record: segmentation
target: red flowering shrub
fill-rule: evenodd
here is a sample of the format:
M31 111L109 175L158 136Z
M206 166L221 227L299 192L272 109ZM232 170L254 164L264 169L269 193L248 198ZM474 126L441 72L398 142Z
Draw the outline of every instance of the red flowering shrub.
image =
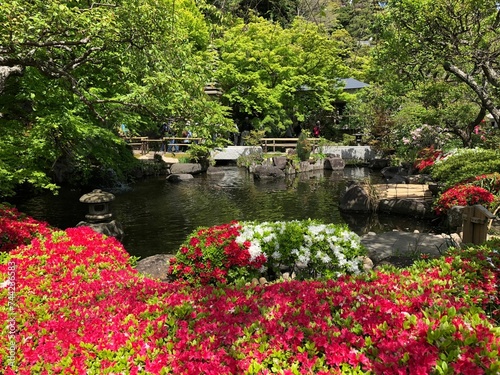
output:
M458 205L463 206L479 204L487 206L494 201L495 198L493 194L481 187L468 184L463 185L458 185L451 188L442 193L435 204L435 211L437 215L445 215L451 207Z
M443 155L443 152L440 150L435 150L434 146L430 146L419 151L417 158L414 164L414 168L415 168L420 172L422 172L433 165L437 159Z
M29 244L34 237L47 235L52 230L47 223L38 221L19 212L15 207L11 207L4 204L0 204L0 252L7 252L21 245Z
M260 251L253 251L250 241L236 242L241 227L235 222L233 223L198 229L179 250L175 258L170 260L169 274L174 278L187 280L191 282L204 284L213 283L223 283L232 282L240 278L247 279L258 275L257 271L266 263L266 256Z
M428 262L418 261L411 268L394 271L378 271L361 276L344 276L330 281L295 281L275 283L265 286L201 286L195 288L184 284L160 282L140 276L129 264L130 258L119 242L96 233L88 228L81 227L55 232L0 257L0 321L5 322L0 337L0 367L5 375L60 374L180 374L361 374L380 375L413 374L497 374L500 370L500 334L494 308L498 308L499 260L497 242L452 252L445 257Z

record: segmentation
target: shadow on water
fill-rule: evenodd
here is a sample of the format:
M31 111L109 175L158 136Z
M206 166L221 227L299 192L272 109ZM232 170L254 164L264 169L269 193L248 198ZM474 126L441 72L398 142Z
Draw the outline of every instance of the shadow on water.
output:
M134 184L132 189L114 191L115 199L111 206L114 219L122 223L125 233L122 243L130 254L143 257L160 253L174 253L190 233L199 227L228 223L234 220L245 221L270 221L316 219L326 223L347 223L352 230L361 235L369 231L383 232L395 229L429 231L429 223L398 217L375 215L347 215L338 211L339 197L347 181L369 178L378 183L377 174L371 175L367 168L347 168L342 171L322 171L298 175L294 179L268 180L254 180L245 168L231 167L219 167L218 173L200 175L187 182L169 183L162 177L148 179ZM78 201L82 193L66 190L55 196L41 196L28 199L16 203L19 210L39 220L43 220L58 228L64 229L74 226L84 219L88 207Z

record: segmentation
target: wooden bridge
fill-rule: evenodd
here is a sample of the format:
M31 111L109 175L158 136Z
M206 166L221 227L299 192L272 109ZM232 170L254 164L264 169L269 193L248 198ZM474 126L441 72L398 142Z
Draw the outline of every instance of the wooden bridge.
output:
M370 186L375 190L375 196L378 200L387 199L410 199L421 200L429 202L433 202L433 196L427 184L374 184ZM370 187L366 187L366 189L370 189Z

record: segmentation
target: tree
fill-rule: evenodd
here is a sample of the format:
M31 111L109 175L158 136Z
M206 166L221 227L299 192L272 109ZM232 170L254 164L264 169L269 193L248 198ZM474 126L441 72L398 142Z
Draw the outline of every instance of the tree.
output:
M393 69L410 81L435 79L436 75L454 85L461 82L468 86L478 99L480 107L476 112L476 125L482 120L481 115L488 111L493 117L496 123L500 123L499 93L500 85L500 10L496 6L494 1L476 0L392 0L381 14L380 41L378 53L378 63Z
M233 108L236 117L242 118L248 116L257 130L265 130L272 135L282 135L288 127L305 122L319 110L332 110L332 104L342 91L339 82L339 77L348 77L348 69L341 60L342 52L340 38L330 37L317 25L298 18L286 30L275 23L259 18L253 18L251 22L246 23L240 22L226 32L223 38L217 41L220 58L219 68L217 72L217 79L224 91L223 100Z
M124 122L133 133L151 132L157 129L159 123L167 118L191 119L199 134L210 134L215 124L220 124L223 130L232 123L227 119L227 110L209 99L202 89L212 78L214 52L209 50L209 29L194 2L190 0L115 0L99 3L76 0L21 0L3 3L0 12L0 145L0 195L12 194L16 186L25 182L38 187L53 188L52 177L62 176L64 169L81 182L88 180L95 169L117 168L118 172L133 162L130 153L124 153L125 144L116 139L116 128Z

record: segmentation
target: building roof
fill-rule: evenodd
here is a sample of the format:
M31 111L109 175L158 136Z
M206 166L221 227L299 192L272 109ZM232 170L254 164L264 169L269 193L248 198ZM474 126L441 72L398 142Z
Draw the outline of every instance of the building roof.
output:
M348 91L351 90L356 90L369 86L369 85L356 79L352 78L348 78L340 80L344 83L344 90Z

